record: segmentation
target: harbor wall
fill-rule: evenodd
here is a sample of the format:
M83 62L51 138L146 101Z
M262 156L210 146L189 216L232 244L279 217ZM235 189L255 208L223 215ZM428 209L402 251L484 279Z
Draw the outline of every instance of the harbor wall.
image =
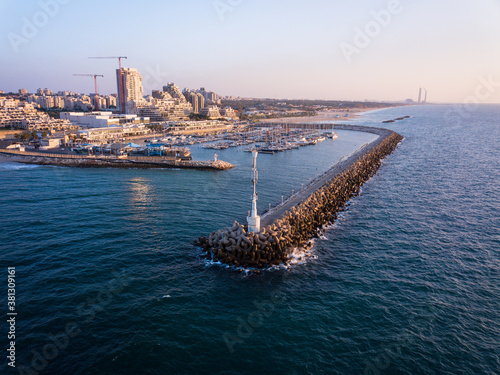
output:
M344 209L345 204L354 196L358 194L362 184L375 174L381 164L383 158L393 152L403 137L396 133L386 129L361 127L346 125L344 129L368 132L378 134L379 138L349 157L326 172L324 177L308 187L302 196L294 197L285 205L274 212L274 216L268 216L264 218L260 233L247 233L246 226L235 222L233 227L223 229L213 232L207 237L201 237L194 243L202 248L207 259L237 266L253 267L262 268L287 262L294 248L310 246L309 239L319 236L325 224L332 223L337 218L337 214Z
M208 170L227 170L235 166L222 160L215 161L211 160L207 161L181 160L168 157L138 157L134 159L127 158L99 157L92 157L75 155L52 154L29 152L24 152L5 150L0 150L0 154L7 156L13 161L28 164L49 165L70 167L91 168L121 168L125 169L130 168L148 169L159 168L178 168Z

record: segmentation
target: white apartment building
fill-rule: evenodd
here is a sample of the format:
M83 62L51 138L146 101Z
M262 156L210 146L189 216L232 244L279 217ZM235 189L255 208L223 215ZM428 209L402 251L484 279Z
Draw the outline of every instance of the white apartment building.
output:
M121 125L122 124L149 124L150 120L148 117L139 117L135 115L114 115L112 112L101 111L97 112L61 112L60 117L61 119L68 120L72 123L80 126L84 128L101 128Z
M111 140L120 140L125 137L132 136L141 136L149 134L152 131L144 125L146 124L123 124L123 125L99 128L95 128L83 130L78 130L77 135L88 141L93 142L98 141L103 142Z
M200 110L200 115L202 115L206 116L210 119L215 119L221 117L221 115L219 111L219 107L218 107L214 105L213 106L209 106L205 107Z
M143 90L142 77L137 69L131 68L121 68L121 74L123 94L125 106L125 113L131 113L128 103L131 101L140 102L143 100ZM118 102L118 106L120 107L122 102L120 88L120 70L118 69L116 70L117 78Z
M172 98L170 99L158 99L150 97L148 102L144 101L141 105L137 107L137 113L141 116L149 117L153 121L157 122L173 120L183 120L188 119L193 110L191 103Z
M35 105L17 100L8 99L6 100L0 100L0 127L7 127L24 129L29 130L57 130L74 128L69 121L53 119L46 113L36 110Z

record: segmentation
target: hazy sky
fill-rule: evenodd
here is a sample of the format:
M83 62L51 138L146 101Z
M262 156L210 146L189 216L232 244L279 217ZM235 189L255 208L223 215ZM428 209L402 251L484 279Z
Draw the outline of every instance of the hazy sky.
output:
M481 102L500 102L500 0L352 0L200 0L130 1L124 0L88 1L66 0L14 1L0 0L2 19L0 26L0 89L7 92L25 88L32 93L39 87L88 93L93 91L93 80L85 77L73 77L72 73L92 73L105 75L99 82L99 92L116 93L115 71L117 60L88 60L89 56L128 56L123 65L138 69L144 77L145 95L169 82L174 82L180 87L198 88L203 86L220 94L251 97L304 98L352 100L400 100L417 97L419 87L426 87L430 101L463 102L475 98Z

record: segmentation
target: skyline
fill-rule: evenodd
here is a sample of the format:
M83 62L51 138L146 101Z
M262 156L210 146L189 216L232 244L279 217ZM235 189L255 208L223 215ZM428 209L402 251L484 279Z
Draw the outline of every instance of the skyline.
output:
M116 60L90 60L89 56L128 56L121 66L137 69L143 76L145 96L169 82L188 88L206 87L222 95L274 98L395 101L410 98L416 101L420 86L428 90L428 102L465 102L471 95L486 103L500 103L500 51L494 48L500 34L498 22L500 3L490 0L474 2L444 0L437 4L429 1L360 1L355 4L321 1L305 4L297 0L267 4L262 1L226 0L200 1L178 4L149 3L144 5L129 1L110 1L106 3L45 0L27 4L1 3L0 8L10 18L2 25L0 48L4 51L0 90L17 92L20 87L34 93L38 87L89 93L93 92L93 81L71 76L75 73L104 74L97 87L100 94L116 93Z

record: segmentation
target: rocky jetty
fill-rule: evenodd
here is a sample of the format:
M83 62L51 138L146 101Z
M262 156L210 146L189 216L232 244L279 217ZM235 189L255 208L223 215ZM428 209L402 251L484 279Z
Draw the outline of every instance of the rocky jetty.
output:
M37 154L32 152L23 154L19 152L1 150L0 153L8 157L13 161L28 164L50 165L70 167L91 168L138 168L142 169L161 168L179 168L209 170L227 170L235 166L227 162L219 160L215 161L211 160L207 161L183 160L147 161L143 159L136 161L132 159L128 159L112 158L108 157L104 158L71 155L71 157L62 155L56 156L47 156L41 153Z
M207 237L201 237L194 243L202 248L207 259L237 266L263 268L288 262L294 248L301 247L307 247L311 238L319 236L323 230L324 225L332 223L337 217L338 212L342 211L346 203L354 196L358 194L362 184L375 174L381 164L383 158L392 153L403 137L395 132L380 129L376 131L384 132L384 137L363 154L341 173L336 175L299 204L293 207L273 223L262 228L260 233L248 233L246 226L235 222L233 227L223 229L213 232Z

